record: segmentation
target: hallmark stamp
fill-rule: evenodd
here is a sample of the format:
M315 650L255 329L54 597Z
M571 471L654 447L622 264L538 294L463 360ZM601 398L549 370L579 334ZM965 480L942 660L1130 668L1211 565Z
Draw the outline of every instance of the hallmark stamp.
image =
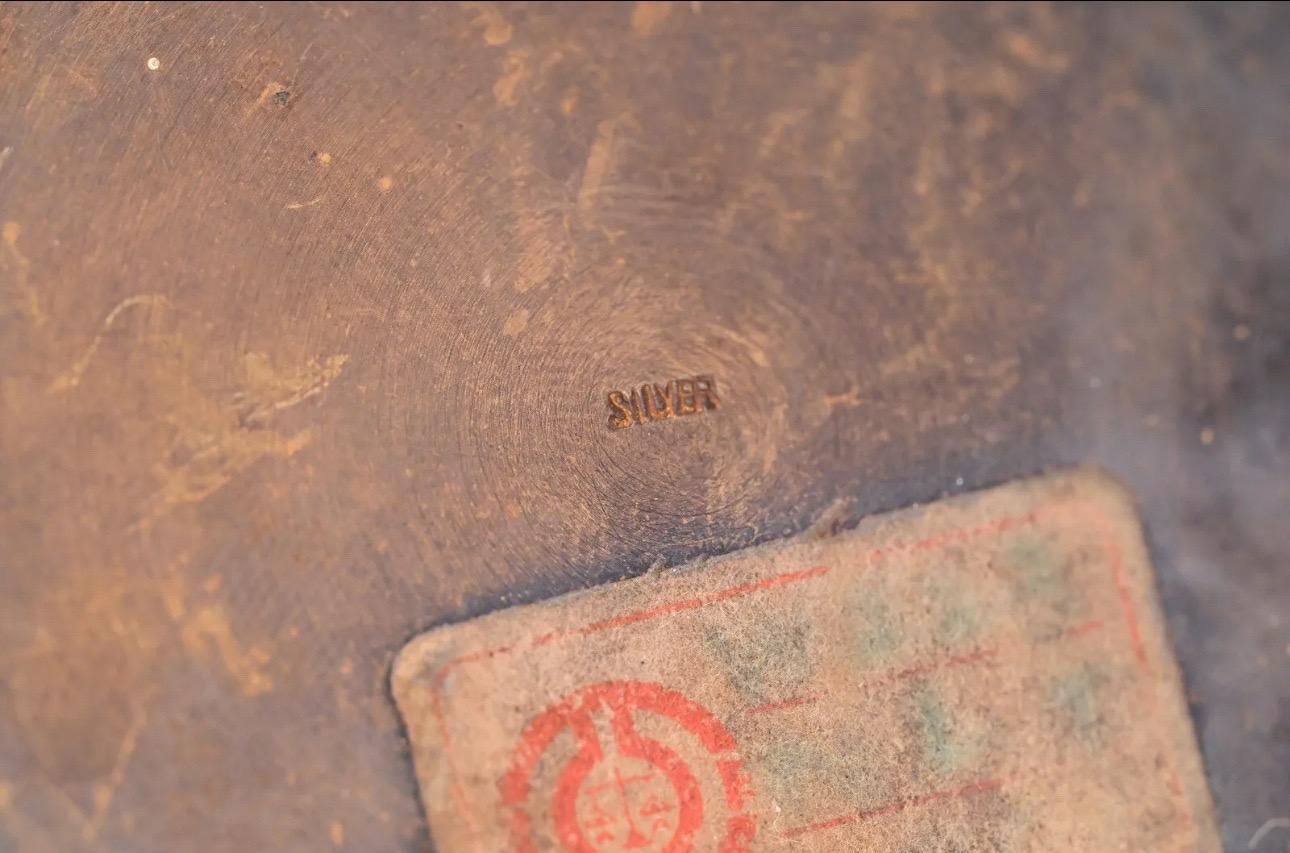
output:
M623 429L634 425L680 416L696 414L719 408L721 403L717 393L715 379L709 374L694 377L673 379L662 385L655 383L644 384L627 392L615 390L608 393L607 400L610 411L608 423L610 429Z

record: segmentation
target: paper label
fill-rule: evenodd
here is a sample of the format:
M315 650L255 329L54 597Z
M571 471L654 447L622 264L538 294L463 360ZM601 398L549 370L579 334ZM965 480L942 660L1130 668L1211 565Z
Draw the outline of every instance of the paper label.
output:
M804 537L430 631L407 646L394 668L393 690L410 734L419 783L437 850L454 851L1103 850L1219 850L1206 789L1132 504L1121 489L1099 473L1076 471L1029 480L871 519L854 531L824 540Z

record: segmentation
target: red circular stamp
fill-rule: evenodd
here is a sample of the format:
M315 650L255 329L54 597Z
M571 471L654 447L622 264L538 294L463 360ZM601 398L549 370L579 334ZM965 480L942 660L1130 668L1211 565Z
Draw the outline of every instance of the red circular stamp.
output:
M732 736L711 712L674 690L644 681L604 682L581 689L534 718L524 729L501 787L502 801L509 810L512 848L523 853L556 846L570 853L609 853L615 851L682 853L699 847L733 853L746 850L757 829L754 818L744 810L748 796L746 775Z

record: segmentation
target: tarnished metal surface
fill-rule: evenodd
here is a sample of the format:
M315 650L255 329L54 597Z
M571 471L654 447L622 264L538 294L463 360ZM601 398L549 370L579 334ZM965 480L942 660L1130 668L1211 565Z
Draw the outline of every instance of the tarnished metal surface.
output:
M1290 310L1290 57L1286 7L547 5L2 5L0 21L0 848L411 850L428 844L404 743L385 684L391 657L410 635L435 624L790 533L1077 460L1100 462L1128 482L1140 500L1226 843L1240 850L1266 821L1290 811L1290 639L1288 385ZM609 430L607 393L695 375L714 377L720 409Z

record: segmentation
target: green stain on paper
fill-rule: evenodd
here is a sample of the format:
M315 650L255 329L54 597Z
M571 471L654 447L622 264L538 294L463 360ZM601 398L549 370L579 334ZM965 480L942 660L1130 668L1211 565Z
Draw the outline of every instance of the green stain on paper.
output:
M1017 580L1015 589L1018 598L1024 601L1039 602L1052 605L1060 603L1068 594L1068 586L1063 567L1063 558L1050 544L1033 536L1023 535L1015 538L1005 550L1005 558L1009 566L1015 571Z
M931 579L929 583L939 616L933 628L933 636L939 645L950 648L963 647L977 641L990 621L995 617L995 608L982 603L979 592L957 575L945 575Z
M1087 664L1078 669L1056 679L1050 684L1047 695L1049 707L1057 714L1067 732L1083 745L1092 748L1100 748L1103 743L1106 726L1099 697L1100 688L1111 680L1099 666Z
M870 595L866 597L856 597L854 604L857 625L856 640L856 653L861 662L880 662L890 657L902 644L903 638L896 622L892 617L888 603L883 598Z
M785 618L775 617L749 624L741 630L732 630L727 626L714 623L705 627L703 637L708 650L721 666L731 684L746 701L757 703L782 699L798 688L809 676L808 640L809 628L800 614L792 613Z
M924 761L937 775L947 775L976 761L982 751L983 743L979 735L967 731L938 691L930 686L924 685L916 689L912 696L914 724L919 734Z
M1031 534L1022 534L1013 539L1005 549L1004 558L1014 577L1013 596L1018 603L1041 609L1032 616L1039 628L1035 635L1040 638L1052 636L1069 627L1071 622L1088 612L1088 603L1083 592L1075 588L1071 581L1072 566L1063 554L1050 542Z

